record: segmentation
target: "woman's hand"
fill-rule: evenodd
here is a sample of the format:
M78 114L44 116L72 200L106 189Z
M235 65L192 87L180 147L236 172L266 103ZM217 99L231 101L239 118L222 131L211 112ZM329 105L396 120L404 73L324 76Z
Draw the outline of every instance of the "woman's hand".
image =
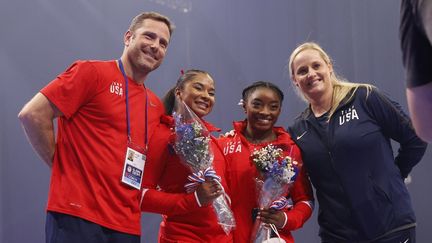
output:
M212 202L223 193L221 185L216 181L211 178L206 178L206 181L202 183L197 187L196 191L198 199L199 200L201 205L206 205Z
M279 229L283 228L283 225L284 227L286 217L283 211L281 211L273 209L260 209L257 217L259 219L264 223L269 224L273 224Z

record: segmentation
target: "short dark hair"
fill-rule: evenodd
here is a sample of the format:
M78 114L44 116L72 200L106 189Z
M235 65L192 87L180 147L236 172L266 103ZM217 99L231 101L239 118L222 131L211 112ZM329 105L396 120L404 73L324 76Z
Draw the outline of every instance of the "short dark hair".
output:
M247 87L242 91L242 98L244 102L246 102L251 93L260 88L268 88L272 90L279 96L281 104L284 98L284 95L280 88L276 85L270 82L264 81L257 81Z
M129 29L129 30L133 32L134 31L140 26L145 19L151 19L153 20L162 22L166 24L169 30L170 35L171 35L175 28L174 24L171 22L169 18L163 15L156 12L143 12L133 18L130 24Z

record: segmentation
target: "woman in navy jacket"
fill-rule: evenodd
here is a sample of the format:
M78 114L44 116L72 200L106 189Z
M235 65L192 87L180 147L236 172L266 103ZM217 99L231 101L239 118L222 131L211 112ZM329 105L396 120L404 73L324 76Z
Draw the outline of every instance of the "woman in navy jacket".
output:
M403 112L398 104L392 101L371 85L365 84L350 83L337 77L333 69L331 59L317 43L307 42L297 47L291 55L289 63L290 74L296 89L309 105L288 130L302 150L304 164L316 190L319 207L318 221L320 226L320 236L323 242L390 242L415 242L415 216L404 180L413 168L421 159L426 149L426 144L416 136L409 119ZM395 158L390 140L394 140L401 145Z

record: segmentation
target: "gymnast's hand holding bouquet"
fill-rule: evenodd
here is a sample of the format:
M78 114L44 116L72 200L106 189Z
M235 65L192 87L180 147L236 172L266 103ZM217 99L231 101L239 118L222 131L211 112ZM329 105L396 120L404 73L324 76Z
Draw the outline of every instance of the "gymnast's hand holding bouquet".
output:
M298 162L293 160L291 156L291 151L287 157L282 149L270 144L262 148L253 152L251 158L257 169L260 173L261 177L256 179L259 194L258 197L258 205L261 210L280 210L288 206L288 202L285 196L295 180L300 170ZM280 238L277 230L274 224L266 224L261 221L260 212L257 217L252 231L252 238L253 242L264 242L272 237L272 232Z
M199 184L210 180L211 184L206 188L213 187L218 189L213 193L212 204L220 225L227 234L234 228L235 224L234 217L228 203L230 199L225 192L223 187L220 182L221 178L216 173L213 168L213 152L210 146L210 134L204 125L191 109L183 101L178 101L177 110L173 115L175 122L175 135L174 150L184 164L191 169L192 174L188 178L191 182L185 185L186 191L189 193L193 192L199 194L201 193L197 190ZM201 199L201 194L196 196Z

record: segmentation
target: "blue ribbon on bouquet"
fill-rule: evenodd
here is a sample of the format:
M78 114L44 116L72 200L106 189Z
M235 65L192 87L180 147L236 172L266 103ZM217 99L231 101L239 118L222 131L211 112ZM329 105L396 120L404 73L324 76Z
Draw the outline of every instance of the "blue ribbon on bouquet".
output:
M208 177L212 178L217 181L219 182L221 181L221 177L216 174L215 170L211 167L210 167L202 171L200 171L193 173L186 178L190 181L192 182L185 184L185 188L187 193L191 193L195 191L199 184L205 182L205 178Z
M292 207L292 205L290 205L288 200L287 200L285 196L284 198L283 196L278 199L272 202L271 206L269 207L276 210L281 210L287 207Z

